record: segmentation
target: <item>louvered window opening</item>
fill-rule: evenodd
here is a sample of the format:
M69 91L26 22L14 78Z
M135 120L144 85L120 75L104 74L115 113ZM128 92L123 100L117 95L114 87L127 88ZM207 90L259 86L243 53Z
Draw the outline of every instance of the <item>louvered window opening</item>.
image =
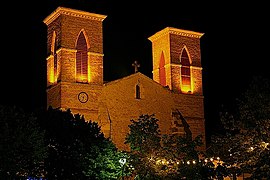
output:
M80 33L79 37L78 38L76 49L77 49L76 56L76 76L77 82L80 82L87 83L88 79L88 65L87 46L85 38L83 33Z
M188 55L185 49L184 49L182 53L181 60L181 73L182 85L186 86L190 86L191 82L190 71L190 64Z

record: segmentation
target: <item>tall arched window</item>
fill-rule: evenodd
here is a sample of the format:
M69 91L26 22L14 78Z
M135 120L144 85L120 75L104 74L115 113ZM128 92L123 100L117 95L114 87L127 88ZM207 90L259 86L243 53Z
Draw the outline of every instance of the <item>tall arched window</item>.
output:
M140 99L141 97L140 86L137 84L135 88L136 99Z
M165 60L163 50L160 58L159 67L159 73L160 83L162 86L166 86L166 77L165 64Z
M57 74L58 68L58 62L56 50L57 45L56 44L56 40L54 40L53 56L54 58L54 82L57 82L58 78L58 72Z
M80 32L80 33L77 40L76 49L77 50L76 55L76 78L77 82L82 82L86 83L88 78L88 61L87 50L87 46L86 39L83 33L84 32Z
M186 92L191 91L191 83L190 66L190 62L188 54L186 48L184 48L182 52L180 60L181 64L181 78L182 86L182 90Z
M51 65L50 70L49 81L52 83L56 83L58 79L58 66L57 51L56 34L55 30L52 35L51 50L51 55L53 56L52 63L52 67Z

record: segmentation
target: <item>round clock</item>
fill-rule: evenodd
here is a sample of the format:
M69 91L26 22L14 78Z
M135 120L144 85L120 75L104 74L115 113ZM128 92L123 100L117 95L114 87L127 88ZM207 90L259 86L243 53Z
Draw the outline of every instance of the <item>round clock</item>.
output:
M86 103L88 100L88 94L85 92L80 92L78 95L78 100L82 103Z

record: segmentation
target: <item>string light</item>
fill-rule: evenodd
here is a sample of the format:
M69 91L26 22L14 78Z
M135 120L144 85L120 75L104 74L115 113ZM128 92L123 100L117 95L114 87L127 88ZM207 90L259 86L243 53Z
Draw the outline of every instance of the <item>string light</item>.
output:
M210 162L214 163L214 165L218 163L216 162L220 163L221 161L220 157L210 157L212 158L208 158L196 160L191 160L183 161L183 160L181 161L183 165L184 164L190 165L199 163L204 162L206 165L209 161ZM175 164L179 165L180 163L179 161L175 161L163 159L162 160L158 159L160 160L156 160L156 164L159 164L166 165L173 164L171 165Z

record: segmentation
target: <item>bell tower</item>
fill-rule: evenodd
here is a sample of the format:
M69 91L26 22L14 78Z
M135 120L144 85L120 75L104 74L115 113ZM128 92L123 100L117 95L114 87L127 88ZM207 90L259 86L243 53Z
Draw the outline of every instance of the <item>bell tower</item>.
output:
M97 119L98 103L98 97L100 96L103 83L103 32L102 23L106 16L62 7L59 7L42 21L47 25L47 84L47 107L51 106L54 108L71 109L72 113L76 113L83 114L87 120L90 119L92 120Z
M168 86L169 89L172 90L173 99L177 110L172 109L172 115L178 119L182 119L178 117L183 117L186 121L193 138L199 135L203 137L203 142L205 142L205 129L204 106L204 101L202 83L202 73L201 58L200 39L203 33L167 27L148 38L152 43L153 69L153 80L164 86ZM179 112L181 112L181 116L179 116ZM202 149L205 149L205 145Z
M176 92L202 95L202 71L201 64L200 43L200 39L203 34L196 32L168 27L147 38L152 42L153 68L153 79L157 82L164 86L168 86L172 90Z

